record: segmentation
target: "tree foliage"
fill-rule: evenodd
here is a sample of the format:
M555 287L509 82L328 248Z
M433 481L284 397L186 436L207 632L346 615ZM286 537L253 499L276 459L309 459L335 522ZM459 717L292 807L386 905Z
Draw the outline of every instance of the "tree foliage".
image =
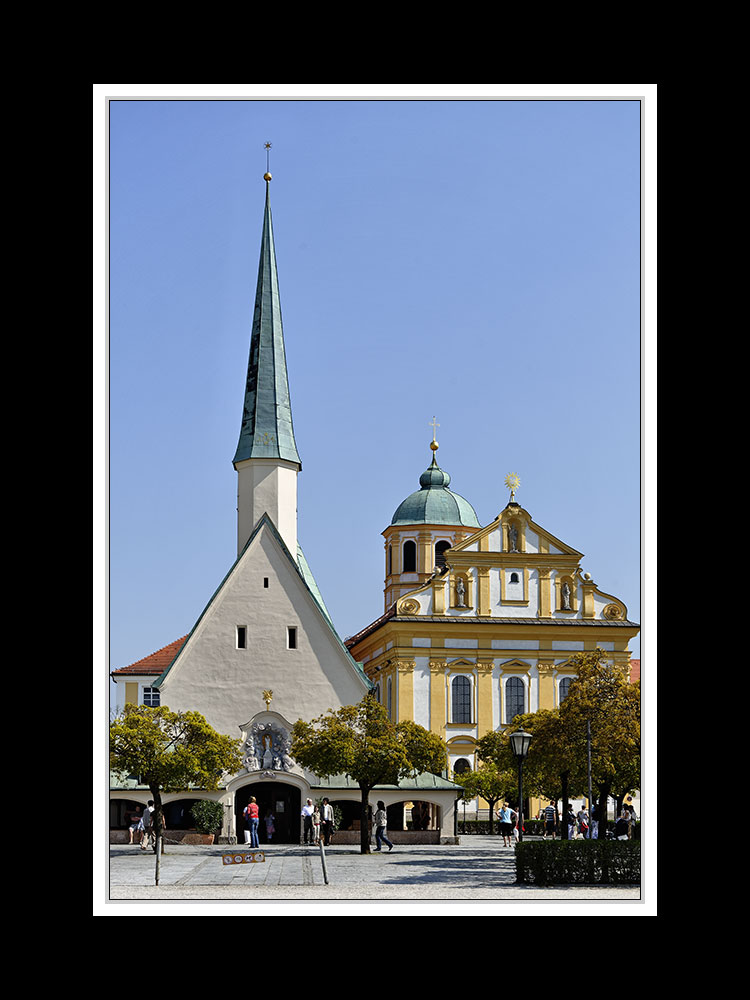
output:
M629 683L624 669L606 661L609 654L600 649L574 655L567 663L576 673L566 698L559 708L520 715L515 718L512 726L501 732L489 732L477 741L477 754L480 761L491 762L500 772L515 766L509 742L510 733L520 727L531 733L532 739L524 768L524 783L531 793L554 800L587 793L588 782L587 724L590 724L592 783L601 802L612 793L619 801L625 793L640 786L640 683Z
M163 825L162 793L180 791L191 786L209 790L216 789L224 775L236 773L242 765L241 740L218 733L199 712L172 712L167 706L151 707L128 704L110 724L110 768L118 774L138 776L139 782L148 785L154 800L154 821L157 859L156 884L159 876L159 859Z
M515 771L511 769L500 771L495 763L491 761L483 762L475 771L467 771L455 776L454 780L463 786L462 799L472 799L479 796L488 802L489 810L489 832L493 834L494 820L494 808L497 803L506 800L515 801L518 792L517 775Z
M362 853L369 853L369 793L376 785L395 784L412 773L426 771L439 774L447 765L445 746L439 736L410 721L392 723L385 709L370 695L366 695L358 704L333 710L309 722L299 719L293 726L291 753L297 762L320 777L346 774L356 781L362 792L360 823Z
M590 724L591 740L592 781L602 796L613 794L619 801L625 793L640 786L641 703L640 682L628 683L625 669L607 662L607 653L598 649L590 653L576 654L569 663L576 669L576 677L559 711L567 731L575 734L579 757L585 753L587 723Z

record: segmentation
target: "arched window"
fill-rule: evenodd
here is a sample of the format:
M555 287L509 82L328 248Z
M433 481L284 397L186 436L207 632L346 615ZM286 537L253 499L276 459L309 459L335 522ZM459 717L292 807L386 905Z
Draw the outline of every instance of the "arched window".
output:
M512 583L517 583L519 582L519 578L518 573L514 572L510 573L510 578L509 582Z
M388 544L388 565L387 572L389 576L392 572L392 545Z
M471 771L471 766L469 761L465 758L459 758L455 763L453 768L454 774L463 774Z
M392 679L388 677L386 686L387 698L387 706L386 704L388 718L391 719L392 717Z
M446 565L445 552L451 548L451 542L443 540L436 543L435 548L435 567L439 569L441 572L445 570Z
M471 683L468 677L461 675L457 675L453 680L451 685L452 701L452 722L457 723L471 723Z
M403 559L402 572L416 572L416 543L412 540L407 540L403 546Z
M505 688L505 720L506 724L510 724L515 716L523 714L525 706L525 694L523 681L517 677L511 677L506 681Z
M559 700L561 704L568 695L571 683L572 683L572 678L568 677L564 677L560 682L559 687Z

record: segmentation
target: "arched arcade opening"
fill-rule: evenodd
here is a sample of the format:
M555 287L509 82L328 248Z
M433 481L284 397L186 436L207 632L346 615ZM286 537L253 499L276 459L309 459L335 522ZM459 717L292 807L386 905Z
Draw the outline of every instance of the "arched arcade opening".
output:
M259 818L258 835L260 844L298 844L301 838L301 796L300 789L293 785L283 782L262 781L242 786L235 794L235 830L238 844L243 844L245 828L243 812L249 801L251 796L255 796L259 809Z

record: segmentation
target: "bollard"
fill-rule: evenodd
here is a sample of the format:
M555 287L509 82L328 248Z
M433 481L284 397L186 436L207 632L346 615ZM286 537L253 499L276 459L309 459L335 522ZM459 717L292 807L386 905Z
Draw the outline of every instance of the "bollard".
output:
M324 847L322 839L319 842L324 881L326 885L329 884L326 862Z

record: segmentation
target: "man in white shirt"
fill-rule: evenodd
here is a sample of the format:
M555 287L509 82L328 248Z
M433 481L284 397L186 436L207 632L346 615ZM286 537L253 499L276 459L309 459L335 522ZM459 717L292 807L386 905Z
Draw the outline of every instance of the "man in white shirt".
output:
M313 819L314 807L312 800L308 798L305 805L302 809L301 815L303 819L304 835L304 843L314 845Z

